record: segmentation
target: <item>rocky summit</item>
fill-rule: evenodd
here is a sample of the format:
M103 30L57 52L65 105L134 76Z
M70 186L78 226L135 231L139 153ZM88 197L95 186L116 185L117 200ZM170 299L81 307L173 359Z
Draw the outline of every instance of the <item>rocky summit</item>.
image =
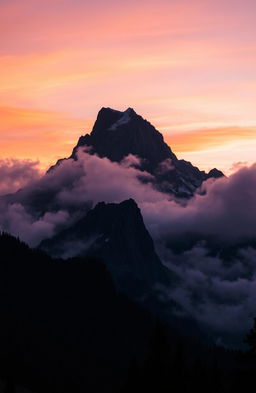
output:
M84 147L88 147L89 154L96 154L102 157L106 157L112 161L116 162L120 162L126 157L130 155L137 156L140 160L140 167L143 171L147 171L154 176L154 184L157 189L179 197L191 197L203 181L211 177L215 178L223 176L223 173L215 168L208 173L200 170L187 161L178 159L171 149L165 142L162 134L149 122L139 115L131 107L123 112L108 108L102 108L99 112L91 133L80 137L70 157L76 160L76 155L79 148Z

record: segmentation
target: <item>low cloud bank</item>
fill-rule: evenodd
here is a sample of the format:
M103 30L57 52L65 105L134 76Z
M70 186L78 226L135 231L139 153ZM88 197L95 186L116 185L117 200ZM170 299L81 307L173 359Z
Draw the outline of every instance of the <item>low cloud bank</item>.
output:
M243 168L228 178L224 177L216 180L209 179L202 186L204 193L198 193L190 200L185 204L178 204L173 201L157 201L153 204L146 201L142 206L143 213L147 224L155 238L183 236L189 233L200 236L210 236L220 241L231 242L235 242L250 238L255 238L256 232L256 206L255 202L256 188L256 164L248 168Z
M252 321L256 314L256 250L252 248L239 249L235 258L228 264L219 256L213 256L209 255L209 250L202 245L197 245L190 250L177 254L167 249L158 249L159 254L164 264L170 269L176 273L180 280L176 286L166 288L160 287L159 289L166 300L171 299L176 301L181 307L177 314L181 316L190 316L194 318L205 326L208 332L211 332L217 343L233 346L235 345L242 346L244 337L252 325Z
M30 182L40 177L40 172L38 168L38 162L33 161L29 160L5 159L0 159L0 195L9 194L7 193L12 193L25 186Z
M145 199L149 203L164 200L167 196L153 189L151 184L152 176L146 172L142 172L138 168L140 161L137 157L129 156L120 164L112 162L106 158L101 159L96 155L91 155L87 152L80 149L77 160L63 160L60 165L40 178L35 180L32 178L28 185L13 195L0 198L0 229L11 233L19 237L31 246L37 246L43 239L51 237L66 226L82 216L91 208L101 201L118 203L128 198L132 198L141 204Z
M135 199L140 207L147 227L154 239L158 252L164 263L180 277L180 282L177 287L161 289L167 298L175 299L181 306L180 313L192 316L215 330L222 341L224 333L233 332L242 335L250 326L252 317L256 316L256 252L254 244L256 237L256 165L242 168L228 178L206 181L200 191L189 201L176 201L169 196L154 189L152 175L139 169L140 161L139 157L129 156L119 164L81 150L77 160L65 160L57 167L39 179L32 169L31 182L21 191L9 198L0 198L0 228L20 237L31 245L36 246L44 239L53 235L83 215L89 209L101 201L117 203L129 198ZM222 251L226 247L235 248L231 258L222 255ZM171 170L170 163L163 163L164 170ZM209 246L209 238L215 244L214 252ZM180 242L182 247L177 251L174 246ZM24 178L27 179L26 170L25 166Z

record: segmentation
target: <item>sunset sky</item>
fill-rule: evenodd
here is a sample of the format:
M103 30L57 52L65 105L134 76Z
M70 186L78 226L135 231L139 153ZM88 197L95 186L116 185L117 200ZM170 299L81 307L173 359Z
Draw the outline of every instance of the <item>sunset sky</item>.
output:
M204 170L215 166L228 173L244 163L255 162L256 134L256 0L131 0L127 2L120 0L0 0L0 32L1 36L0 55L0 158L14 157L40 160L42 168L69 154L78 137L90 131L99 109L104 105L121 110L132 107L160 130L178 157L187 159Z

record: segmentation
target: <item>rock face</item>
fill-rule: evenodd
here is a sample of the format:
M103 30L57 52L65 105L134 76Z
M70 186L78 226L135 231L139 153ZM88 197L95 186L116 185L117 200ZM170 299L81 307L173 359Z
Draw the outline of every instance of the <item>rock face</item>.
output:
M182 197L190 197L203 181L211 177L219 177L224 175L218 169L211 170L208 174L184 160L178 160L176 156L164 141L162 134L155 129L149 122L141 117L131 107L123 112L114 110L109 108L102 108L99 112L91 134L82 135L74 149L70 158L76 159L76 154L79 147L89 147L90 154L96 154L102 157L106 157L115 162L120 162L127 156L131 154L137 156L141 159L141 169L153 174L155 178L155 186L162 191L167 192Z
M131 199L118 204L111 203L107 204L103 202L96 205L94 209L90 210L85 217L81 219L72 226L50 239L45 241L41 244L41 248L48 252L54 257L89 256L103 260L111 273L116 283L117 287L128 293L136 291L142 292L145 286L150 287L157 283L165 283L169 282L170 276L170 271L163 266L155 251L153 241L145 227L141 213L135 202Z
M129 108L124 112L115 111L109 108L102 108L98 115L91 134L83 136L79 139L78 143L71 155L74 159L77 148L83 146L92 146L92 153L96 153L101 157L106 157L113 161L120 162L126 156L130 154L135 155L146 161L142 164L148 171L153 172L159 163L169 158L176 158L169 148L164 142L163 137L151 124L135 113L133 109Z

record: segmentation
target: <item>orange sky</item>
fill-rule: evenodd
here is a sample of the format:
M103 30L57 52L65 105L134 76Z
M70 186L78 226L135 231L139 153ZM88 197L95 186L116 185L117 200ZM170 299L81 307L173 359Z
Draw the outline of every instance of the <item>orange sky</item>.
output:
M130 106L156 126L163 134L175 153L180 157L187 159L204 169L216 166L228 173L234 162L253 162L256 148L256 27L255 23L256 3L251 0L145 0L125 2L121 0L53 0L0 0L0 118L0 158L9 157L39 159L43 168L61 157L68 155L79 136L89 131L100 107L107 106L122 110Z

